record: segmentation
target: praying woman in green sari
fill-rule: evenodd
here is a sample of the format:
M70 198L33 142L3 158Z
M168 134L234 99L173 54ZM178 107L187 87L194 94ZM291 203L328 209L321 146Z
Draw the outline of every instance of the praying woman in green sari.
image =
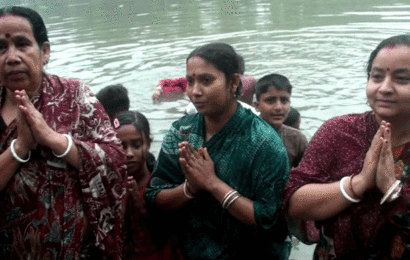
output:
M288 259L290 246L286 240L287 234L287 227L281 212L282 202L281 193L288 178L289 169L286 151L277 132L263 120L237 102L237 97L240 92L241 84L238 72L239 67L236 52L230 45L222 43L211 43L195 49L187 58L187 93L197 110L197 114L185 116L173 124L169 132L165 135L158 159L158 164L145 195L148 209L164 227L173 228L178 232L179 242L184 259Z

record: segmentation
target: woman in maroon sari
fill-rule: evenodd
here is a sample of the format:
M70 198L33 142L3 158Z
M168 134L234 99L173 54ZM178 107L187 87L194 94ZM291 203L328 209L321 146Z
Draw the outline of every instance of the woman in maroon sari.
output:
M299 166L291 171L289 181L284 192L284 209L291 218L316 220L316 224L320 231L320 239L313 259L410 259L410 173L409 169L410 161L410 35L400 35L383 40L370 55L367 68L368 80L366 92L368 102L372 110L366 113L346 115L330 119L322 125L312 139Z
M122 259L122 227L125 198L126 171L125 158L120 142L117 138L101 105L91 93L88 87L79 81L62 78L44 73L43 66L48 62L50 55L50 47L45 26L40 16L33 10L22 7L7 7L0 10L0 199L0 259Z

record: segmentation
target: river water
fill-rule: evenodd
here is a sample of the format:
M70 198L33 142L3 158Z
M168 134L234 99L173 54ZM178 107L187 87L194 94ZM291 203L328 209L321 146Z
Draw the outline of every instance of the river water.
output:
M121 83L128 88L131 101L131 109L142 111L150 121L154 140L151 150L154 154L158 153L163 136L172 123L182 115L187 99L157 104L152 103L151 96L159 79L185 75L185 59L194 48L209 42L222 41L229 43L245 58L247 73L259 78L269 73L279 73L288 77L294 87L292 95L292 106L298 109L302 116L301 130L310 138L325 119L338 115L368 110L365 94L366 78L365 68L369 54L383 38L410 32L410 5L404 1L384 0L361 1L353 0L290 0L284 1L250 0L233 1L227 0L185 0L173 1L137 0L131 1L109 0L0 0L1 5L22 5L35 9L42 15L48 29L51 46L51 59L46 68L47 72L71 78L78 78L86 82L95 93L104 86ZM298 246L292 254L292 259L311 259L311 247Z

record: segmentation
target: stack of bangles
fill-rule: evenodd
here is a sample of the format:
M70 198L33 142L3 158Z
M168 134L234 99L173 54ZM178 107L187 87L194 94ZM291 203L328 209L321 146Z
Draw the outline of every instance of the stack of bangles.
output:
M72 148L73 144L73 140L71 136L67 134L63 134L64 136L67 140L68 145L67 146L66 150L60 155L58 155L53 152L52 152L54 156L58 157L56 158L61 158L66 156L70 151Z
M237 199L241 197L241 195L234 189L226 193L222 201L222 206L224 209L228 209Z
M401 190L401 182L400 180L396 180L381 199L380 204L381 206L385 201L391 202L398 198L400 194Z

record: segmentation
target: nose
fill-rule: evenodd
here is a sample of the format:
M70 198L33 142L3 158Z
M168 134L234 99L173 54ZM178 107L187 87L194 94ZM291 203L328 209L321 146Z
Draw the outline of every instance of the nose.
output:
M379 91L383 93L388 93L393 92L394 83L390 76L386 76L382 83L381 84L380 88L379 86Z
M127 157L127 158L134 157L134 154L131 147L129 146L125 149L125 153Z
M200 84L198 82L194 82L193 86L192 87L192 94L196 96L198 96L202 94L202 90Z
M10 46L8 49L6 59L6 63L10 65L13 64L19 63L21 62L18 49L14 46Z
M275 111L279 111L279 112L283 110L283 105L281 101L280 100L276 100L278 101L274 102L273 106L274 106Z

